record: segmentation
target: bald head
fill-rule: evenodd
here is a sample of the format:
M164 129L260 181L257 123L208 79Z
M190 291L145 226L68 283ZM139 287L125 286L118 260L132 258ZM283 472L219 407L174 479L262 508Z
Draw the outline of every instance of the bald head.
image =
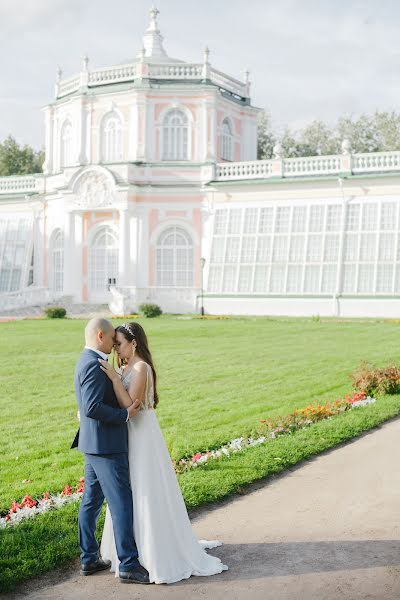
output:
M86 346L99 350L109 355L113 347L114 337L115 332L112 323L106 319L102 318L92 318L87 324L85 328L85 338Z

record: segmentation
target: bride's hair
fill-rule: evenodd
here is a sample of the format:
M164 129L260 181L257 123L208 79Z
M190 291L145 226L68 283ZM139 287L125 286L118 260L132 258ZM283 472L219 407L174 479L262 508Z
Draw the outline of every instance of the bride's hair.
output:
M154 407L156 407L159 400L157 390L157 377L151 353L149 349L147 337L141 325L135 322L127 323L128 327L119 326L115 329L115 333L120 332L129 342L136 341L136 351L138 355L142 359L149 364L152 370L154 385ZM121 365L120 361L118 357L118 363L120 367Z

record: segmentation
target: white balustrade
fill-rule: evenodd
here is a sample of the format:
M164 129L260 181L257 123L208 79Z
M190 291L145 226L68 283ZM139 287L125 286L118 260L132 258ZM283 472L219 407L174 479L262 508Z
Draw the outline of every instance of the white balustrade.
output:
M400 170L400 152L391 152L365 153L352 155L352 171L355 173L362 173L384 171L396 171Z
M20 290L21 291L0 294L0 312L15 310L27 307L38 306L42 306L50 302L54 299L54 294L47 288L37 288L33 287Z
M67 95L79 89L80 81L80 76L78 75L65 80L60 81L58 84L58 91L57 96L60 97Z
M120 82L127 81L135 79L137 73L136 64L128 64L104 69L100 69L89 72L89 81L88 85L91 86Z
M303 176L310 175L333 174L341 173L341 157L333 155L331 156L322 156L304 157L284 159L283 162L283 176Z
M200 64L174 63L172 64L149 65L149 72L148 76L151 78L166 79L202 79L203 65Z
M224 89L232 92L236 94L241 97L247 97L247 84L240 81L234 78L228 76L222 72L212 68L210 70L210 77L211 81L219 86Z
M40 179L33 176L26 176L4 177L0 177L0 194L21 193L29 193L33 192L38 191L38 188Z
M272 176L272 166L274 161L270 160L260 160L258 161L247 161L239 162L221 163L217 165L217 180L253 179L258 179L267 178Z
M170 80L201 80L204 76L204 65L200 63L165 63L161 64L149 64L147 73L145 76L151 79ZM132 81L143 76L142 72L137 63L129 63L131 64L119 65L108 68L93 70L88 73L88 86L90 87L128 81ZM247 88L246 84L219 71L211 67L209 73L209 77L214 84L241 97L247 97ZM78 90L81 84L80 74L68 79L60 81L57 85L57 97L62 97L72 93Z

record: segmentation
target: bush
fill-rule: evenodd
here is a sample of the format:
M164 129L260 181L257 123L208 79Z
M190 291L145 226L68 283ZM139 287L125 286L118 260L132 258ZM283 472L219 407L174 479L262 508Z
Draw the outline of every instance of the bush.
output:
M140 312L144 314L145 317L150 318L156 317L161 315L162 314L162 310L161 309L158 305L149 303L144 303L139 306L139 308Z
M395 365L391 365L381 368L376 368L368 364L364 363L352 374L352 383L355 388L366 393L368 395L372 396L375 394L393 394L400 393L400 368Z
M44 310L45 313L48 318L64 318L66 315L66 309L62 307L59 307L55 306L53 307L49 307Z

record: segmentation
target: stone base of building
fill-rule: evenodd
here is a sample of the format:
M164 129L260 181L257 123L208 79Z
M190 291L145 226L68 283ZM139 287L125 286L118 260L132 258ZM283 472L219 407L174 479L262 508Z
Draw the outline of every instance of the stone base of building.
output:
M205 314L244 315L306 317L318 316L325 317L370 318L400 318L400 298L381 297L365 298L360 297L320 298L278 297L214 297L206 296L204 300Z

